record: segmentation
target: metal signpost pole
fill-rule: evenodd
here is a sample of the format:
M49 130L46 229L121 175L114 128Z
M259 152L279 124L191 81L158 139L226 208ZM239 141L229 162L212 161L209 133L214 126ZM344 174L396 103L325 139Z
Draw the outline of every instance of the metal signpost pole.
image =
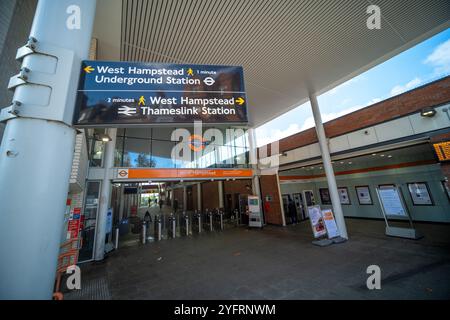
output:
M2 110L0 118L7 123L0 149L0 295L0 299L51 299L53 290L63 221L74 149L75 131L71 126L80 65L82 60L88 57L95 13L96 1L88 0L39 0L28 43L19 50L16 58L22 61L22 68L19 74L11 79L9 88L15 90L13 105Z
M325 170L327 180L334 213L339 231L342 238L348 239L346 227L343 213L341 205L336 181L332 165L331 160L328 144L324 129L316 95L314 94L310 94L310 101L315 122L315 126L321 151L323 163L323 166Z

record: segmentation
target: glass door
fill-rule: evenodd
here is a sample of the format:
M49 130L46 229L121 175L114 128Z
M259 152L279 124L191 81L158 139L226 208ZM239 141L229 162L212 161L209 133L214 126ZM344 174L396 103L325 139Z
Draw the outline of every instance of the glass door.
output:
M93 259L94 250L95 244L95 235L97 219L97 215L99 207L99 200L101 181L89 181L87 182L84 209L82 219L83 223L81 231L82 241L82 246L79 252L79 262L88 261Z

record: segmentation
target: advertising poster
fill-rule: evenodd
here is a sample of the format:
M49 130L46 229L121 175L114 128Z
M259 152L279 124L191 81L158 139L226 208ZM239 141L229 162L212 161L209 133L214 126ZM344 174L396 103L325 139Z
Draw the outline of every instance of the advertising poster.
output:
M330 189L324 188L320 188L319 191L321 201L322 205L330 205L332 204L330 195L329 190Z
M308 210L310 221L312 228L314 237L317 238L327 234L327 232L323 218L320 206L311 206L313 207L308 207Z
M351 205L350 200L348 192L348 189L345 187L340 187L342 188L338 188L338 192L341 204L347 205Z
M426 206L429 205L429 206L433 205L433 202L426 183L408 183L408 187L411 198L414 205L422 205Z
M356 187L355 187L358 199L360 205L371 205L373 204L370 192L370 190L368 186L358 186Z
M327 232L328 236L329 239L334 238L340 236L340 234L334 217L333 213L331 209L325 209L327 210L322 210L322 215Z

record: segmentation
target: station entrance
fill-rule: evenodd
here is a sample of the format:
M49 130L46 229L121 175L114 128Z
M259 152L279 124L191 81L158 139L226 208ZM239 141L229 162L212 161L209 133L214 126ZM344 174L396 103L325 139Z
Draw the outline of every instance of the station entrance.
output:
M203 233L221 232L231 228L244 227L249 225L248 210L248 196L253 194L252 179L229 179L227 180L210 180L184 181L180 180L162 181L144 181L114 182L112 188L111 208L112 214L111 230L106 240L118 247L130 246L155 241L199 235Z

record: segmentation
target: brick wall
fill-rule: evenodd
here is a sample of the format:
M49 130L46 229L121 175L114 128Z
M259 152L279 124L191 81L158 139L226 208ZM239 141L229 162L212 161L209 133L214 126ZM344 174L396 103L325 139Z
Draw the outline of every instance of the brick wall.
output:
M282 214L281 201L278 186L278 180L276 175L262 175L260 178L261 196L263 201L268 194L272 197L272 202L270 202L270 210L267 212L265 212L265 222L268 224L283 225Z
M211 182L206 182L202 183L202 202L203 206L202 210L218 208L219 206L219 190L218 183L217 181L213 181Z
M202 209L198 207L198 187L195 183L195 185L192 185L192 198L193 210L198 210Z
M327 137L330 138L342 135L357 130L400 117L417 112L426 107L435 106L443 104L450 101L450 77L446 77L442 79L397 96L391 98L330 121L324 124ZM280 140L279 151L283 152L311 144L316 143L317 137L315 127L301 132ZM268 149L270 155L270 145Z
M237 193L242 194L253 194L252 187L252 181L249 179L244 179L242 180L228 181L224 181L224 193L227 194L232 194L232 195ZM245 186L250 186L250 189L246 189L248 188Z

